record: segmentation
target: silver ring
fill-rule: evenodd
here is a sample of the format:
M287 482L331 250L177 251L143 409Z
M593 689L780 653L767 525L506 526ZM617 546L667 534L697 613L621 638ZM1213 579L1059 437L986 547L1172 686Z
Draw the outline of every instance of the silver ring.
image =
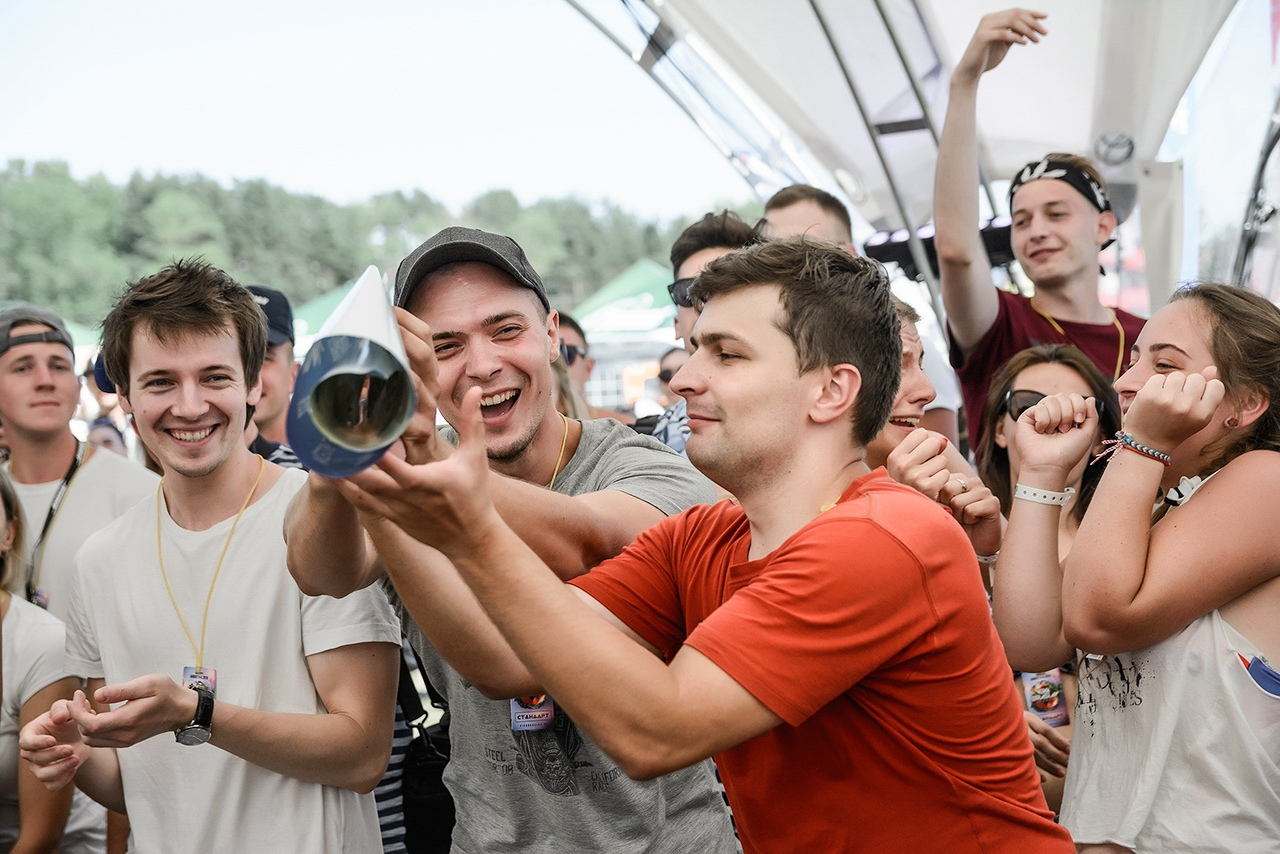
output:
M969 488L966 480L960 478L959 482L960 488L962 492L967 492L968 488Z

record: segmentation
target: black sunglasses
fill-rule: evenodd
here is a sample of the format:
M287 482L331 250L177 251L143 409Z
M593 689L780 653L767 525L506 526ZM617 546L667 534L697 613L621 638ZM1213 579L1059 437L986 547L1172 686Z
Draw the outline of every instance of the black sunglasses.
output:
M672 300L678 306L689 308L694 308L693 300L690 295L690 289L696 278L683 278L675 281L666 287Z
M1036 391L1028 390L1011 389L1006 393L1004 403L1005 409L1013 420L1019 420L1021 415L1044 399L1048 395ZM1104 401L1095 398L1097 414L1101 417L1105 410Z
M669 384L674 375L675 371L668 369L663 369L658 374L658 379L663 383L667 383Z
M561 354L564 359L566 366L572 366L578 359L587 357L587 349L566 343L564 339L561 339L560 346L560 350Z

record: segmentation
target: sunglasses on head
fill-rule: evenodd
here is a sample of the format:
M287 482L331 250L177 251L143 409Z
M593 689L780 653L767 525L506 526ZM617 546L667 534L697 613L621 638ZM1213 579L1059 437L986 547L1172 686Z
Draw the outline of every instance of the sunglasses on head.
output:
M1036 391L1028 390L1010 389L1005 396L1005 409L1012 419L1016 421L1020 419L1021 415L1044 399L1048 395ZM1096 411L1100 417L1105 409L1103 401L1095 398Z
M569 344L563 339L561 339L560 346L561 355L565 362L566 366L572 366L578 359L587 357L587 349Z
M683 278L675 281L667 286L669 294L673 302L678 306L689 308L694 308L693 300L690 295L690 289L696 278Z

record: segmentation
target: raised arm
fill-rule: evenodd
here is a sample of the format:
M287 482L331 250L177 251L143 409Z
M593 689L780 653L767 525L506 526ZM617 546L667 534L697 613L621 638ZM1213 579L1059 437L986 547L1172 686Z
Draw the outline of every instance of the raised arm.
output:
M1062 601L1063 582L1059 551L1059 524L1064 507L1015 497L997 563L993 588L994 619L1011 667L1035 673L1057 667L1072 657L1074 649L1064 636ZM1022 461L1017 483L1045 493L1063 493L1071 471L1091 449L1097 435L1096 404L1076 394L1058 394L1046 398L1019 418L1014 437ZM1096 512L1096 504L1090 506L1091 515Z
M1064 606L1066 637L1086 652L1109 654L1140 649L1171 636L1200 617L1235 600L1280 574L1280 558L1273 535L1274 514L1261 497L1271 494L1280 486L1280 453L1254 450L1232 461L1206 482L1184 506L1172 509L1156 526L1150 526L1150 502L1158 495L1165 467L1156 459L1122 449L1112 461L1102 479L1065 565ZM1203 374L1172 372L1151 377L1135 397L1125 417L1125 428L1137 441L1161 451L1173 451L1215 419L1224 417L1219 407L1225 392L1212 367Z
M999 65L1011 45L1037 41L1046 31L1040 22L1046 15L1016 8L984 16L952 76L947 111L939 143L934 198L935 244L938 256L943 299L950 331L962 350L972 349L997 320L998 301L978 226L978 190L979 184L976 117L978 88L981 75Z
M306 485L293 497L286 513L284 535L287 545L287 566L302 592L312 596L326 595L341 598L378 580L383 572L383 567L362 525L356 510L341 493L336 482L312 472Z

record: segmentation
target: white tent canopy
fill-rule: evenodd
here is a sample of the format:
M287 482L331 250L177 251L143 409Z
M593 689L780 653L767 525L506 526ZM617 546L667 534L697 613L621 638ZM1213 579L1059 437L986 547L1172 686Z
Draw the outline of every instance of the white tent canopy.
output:
M570 0L660 83L734 163L761 196L796 181L821 185L847 199L862 217L860 240L873 230L913 229L930 220L936 139L944 115L950 72L984 14L1010 5L990 0ZM1177 105L1236 0L1044 0L1049 36L1038 45L1017 49L984 81L978 111L986 177L1006 180L1019 166L1054 149L1094 155L1110 173L1117 208L1123 213L1139 194L1148 216L1142 231L1149 265L1173 264L1166 279L1175 279L1182 238L1181 181L1169 178L1168 166L1153 163ZM995 213L1003 212L1004 200L994 196Z

